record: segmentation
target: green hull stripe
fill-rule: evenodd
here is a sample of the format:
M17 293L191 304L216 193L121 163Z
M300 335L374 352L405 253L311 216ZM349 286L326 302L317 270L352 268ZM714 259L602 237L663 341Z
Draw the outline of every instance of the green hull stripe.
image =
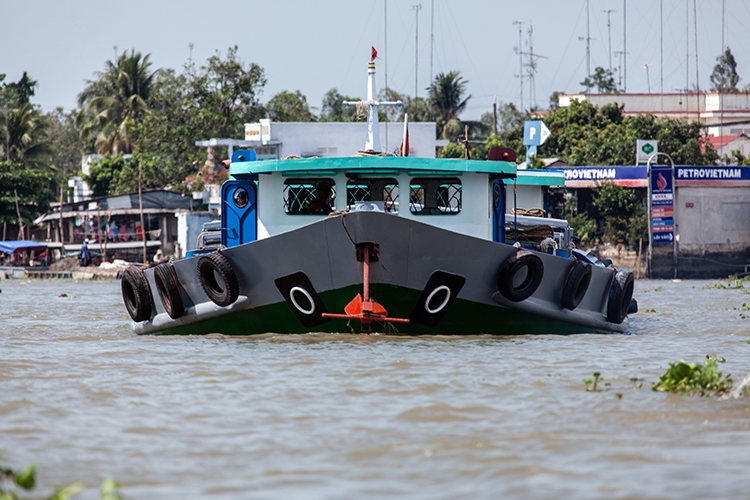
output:
M436 328L415 323L394 325L372 322L372 332L394 334L471 335L484 334L507 335L532 334L566 334L596 332L591 328L552 320L492 305L483 304L457 298ZM360 333L359 321L332 320L319 326L309 329L303 326L287 303L282 301L274 304L248 309L159 332L161 334L199 335L214 333L229 335L247 335L267 333L300 333L319 332L342 333ZM374 284L370 288L370 295L386 308L390 317L408 318L422 292L392 285ZM352 286L321 293L321 298L329 312L343 313L345 305L361 291L361 286Z

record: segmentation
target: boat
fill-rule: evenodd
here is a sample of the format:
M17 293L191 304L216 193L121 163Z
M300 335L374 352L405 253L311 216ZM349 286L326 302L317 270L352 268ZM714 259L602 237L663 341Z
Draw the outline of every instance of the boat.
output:
M353 157L256 160L253 150L233 151L228 180L221 187L221 219L205 225L194 250L185 257L147 269L131 266L122 275L122 295L136 334L233 335L321 332L455 335L460 334L556 334L626 332L634 285L633 275L574 248L573 233L567 221L522 212L505 213L518 184L546 185L552 173L516 170L514 150L493 147L488 160L420 158L379 153L377 110L382 103L375 101L375 63L371 60L368 66L368 100L357 105L368 112L367 139L362 154Z

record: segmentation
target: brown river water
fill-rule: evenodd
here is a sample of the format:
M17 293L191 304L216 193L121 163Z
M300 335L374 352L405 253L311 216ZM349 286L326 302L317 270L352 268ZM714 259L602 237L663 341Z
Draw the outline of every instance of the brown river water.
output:
M674 360L703 361L708 353L727 358L721 369L737 381L750 372L750 296L746 290L710 287L723 281L637 281L636 294L640 307L626 335L419 337L313 334L246 337L167 337L134 335L120 297L119 282L29 281L0 280L0 446L4 451L0 466L19 469L34 461L40 470L33 498L49 497L55 487L81 480L87 488L75 498L95 499L102 479L116 478L126 499L283 499L630 498L750 498L750 397L735 399L703 398L653 392L650 387ZM606 379L604 392L587 392L583 380L597 371ZM633 376L644 386L634 390Z

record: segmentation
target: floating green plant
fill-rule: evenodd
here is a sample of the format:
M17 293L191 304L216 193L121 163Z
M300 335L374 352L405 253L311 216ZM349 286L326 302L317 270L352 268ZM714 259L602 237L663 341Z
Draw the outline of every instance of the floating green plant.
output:
M670 364L670 368L661 376L658 382L652 384L652 390L662 392L683 393L689 395L711 396L728 393L732 387L731 375L723 375L719 368L719 363L724 363L725 359L718 356L706 356L706 363L688 363L682 359Z
M18 493L19 488L24 491L31 491L36 485L36 477L37 467L35 463L19 471L0 466L0 500L20 500ZM80 492L84 487L83 483L78 482L58 488L51 496L47 497L50 500L68 500ZM101 486L101 500L123 500L116 481L112 479L106 479ZM14 485L11 490L5 488L5 483L11 483ZM2 458L2 450L0 450L0 458Z
M609 384L610 383L605 383L605 379L601 376L600 372L593 372L593 378L589 377L583 380L586 385L586 390L592 392L604 391ZM604 383L604 387L599 386L600 383Z

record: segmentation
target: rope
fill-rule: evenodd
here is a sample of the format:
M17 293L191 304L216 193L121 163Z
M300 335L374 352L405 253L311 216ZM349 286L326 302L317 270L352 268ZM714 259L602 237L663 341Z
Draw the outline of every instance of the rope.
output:
M373 104L370 102L365 102L359 101L356 105L356 112L357 118L363 118L367 117L369 109L370 104Z
M516 229L514 224L511 224L511 226L506 232L506 239L510 241L517 230L517 239L521 241L536 242L541 242L547 238L554 238L554 233L552 227L548 225L539 225L524 229L520 228Z
M510 213L519 215L524 216L545 217L547 212L542 208L532 208L528 209L520 208L511 209Z
M354 156L359 157L380 156L396 156L395 154L388 152L377 152L373 150L366 150L364 151L358 151L358 153Z

